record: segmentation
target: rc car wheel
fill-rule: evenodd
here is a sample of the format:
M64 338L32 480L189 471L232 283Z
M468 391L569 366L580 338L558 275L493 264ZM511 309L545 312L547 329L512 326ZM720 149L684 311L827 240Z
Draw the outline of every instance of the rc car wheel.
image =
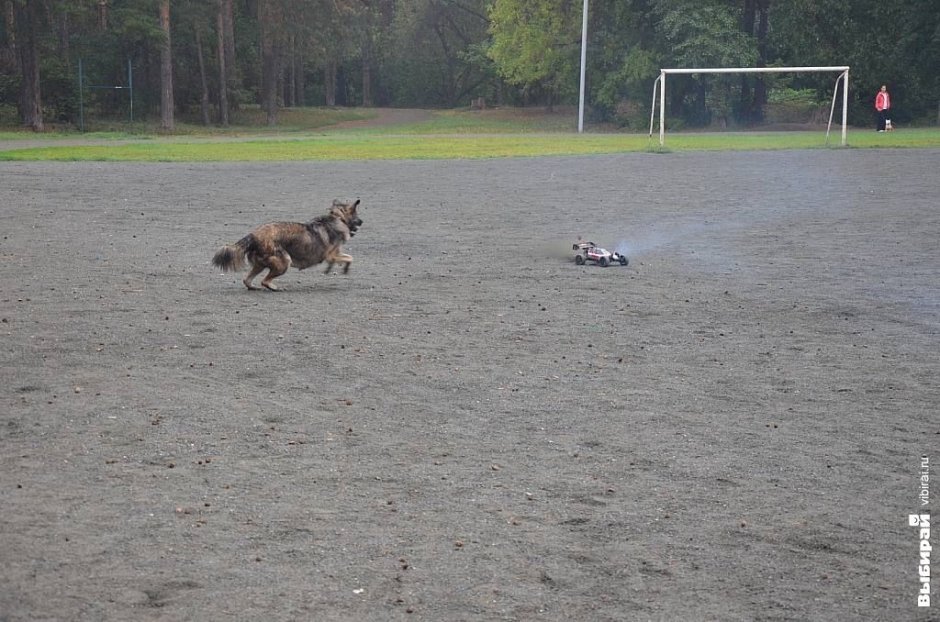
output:
M575 258L575 263L578 265L582 265L586 262L585 261L584 257L581 255L577 255Z
M628 261L627 257L623 256L619 256L619 261L620 265L624 266L628 265Z
M602 257L599 261L599 265L603 267L607 267L609 263L608 259L606 257Z

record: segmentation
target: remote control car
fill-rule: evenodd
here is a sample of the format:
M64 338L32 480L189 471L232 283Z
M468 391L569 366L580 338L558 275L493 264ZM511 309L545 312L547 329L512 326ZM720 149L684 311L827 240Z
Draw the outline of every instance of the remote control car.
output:
M616 262L623 266L627 266L628 262L627 257L617 252L611 252L605 249L598 247L594 242L578 242L573 245L573 250L577 252L575 259L576 264L582 265L589 261L594 262L604 267Z

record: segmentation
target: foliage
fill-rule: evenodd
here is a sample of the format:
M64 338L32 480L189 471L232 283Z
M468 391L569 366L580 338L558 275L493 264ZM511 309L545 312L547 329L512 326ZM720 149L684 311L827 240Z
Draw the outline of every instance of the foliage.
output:
M492 44L488 54L496 64L498 73L510 83L528 88L537 85L546 86L551 93L564 96L575 92L580 48L581 3L570 0L495 0L490 9Z
M400 106L458 106L477 96L492 96L490 87L496 80L493 64L484 52L487 24L484 0L465 0L461 2L447 2L439 0L417 0L412 2L398 4L392 26L387 64L383 73L389 83L390 99Z
M940 64L940 12L933 0L897 0L890 2L839 0L794 0L774 5L776 29L770 34L773 49L782 64L803 65L849 65L851 81L850 120L866 125L871 122L874 96L881 84L887 84L894 100L894 117L903 121L924 116L932 111L935 119L940 99L940 74L935 70ZM806 76L795 86L811 86L824 93L832 89L831 80L823 80L821 76Z
M662 66L662 54L654 44L655 16L647 0L635 0L631 2L593 3L589 9L589 40L587 73L588 97L592 120L611 119L620 125L634 128L643 127L648 113L649 98L654 80Z
M727 3L715 2L661 0L657 3L656 12L662 17L657 28L668 51L666 59L674 67L742 67L753 66L758 58L754 40L738 28L739 17Z
M769 103L786 104L817 105L825 102L820 100L817 93L812 89L805 88L801 89L785 88L772 89L767 99Z
M171 0L171 21L175 106L181 117L195 117L206 95L217 119L223 90L234 110L266 100L278 107L322 104L441 107L465 106L477 96L495 104L572 105L578 100L582 0L233 0L226 78L220 79L220 0ZM937 118L940 85L940 16L935 0L788 0L610 0L590 3L586 76L589 119L642 128L654 81L661 67L851 65L850 120L865 125L871 122L873 94L885 82L893 95L896 122ZM80 95L91 118L126 118L130 103L125 92L89 89L78 93L77 64L80 58L90 83L129 87L128 60L134 69L134 116L151 117L160 113L159 51L163 40L155 0L0 0L4 16L12 15L11 7L42 6L32 27L8 19L0 20L0 105L18 106L29 81L22 80L19 49L27 34L16 28L35 27L43 112L51 121L76 123ZM788 77L694 76L671 78L669 114L685 125L746 124L759 116L767 94L778 88L813 91L818 102L832 97L833 75L802 74ZM266 65L261 50L269 50Z
M758 56L755 39L739 29L740 17L728 3L660 0L656 9L661 18L658 29L669 51L665 61L673 67L755 67ZM740 80L730 75L705 75L677 79L673 92L682 117L704 124L717 120L726 126L731 115L734 97L740 87Z

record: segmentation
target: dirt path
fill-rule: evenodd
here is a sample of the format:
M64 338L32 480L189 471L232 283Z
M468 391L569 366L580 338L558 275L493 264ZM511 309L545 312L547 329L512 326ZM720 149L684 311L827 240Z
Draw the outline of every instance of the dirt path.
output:
M441 620L928 620L916 605L918 540L906 517L917 511L921 454L937 459L940 358L940 213L936 208L939 151L836 151L674 154L474 161L206 164L0 163L0 482L0 620L19 621ZM214 250L264 221L304 219L321 213L334 197L362 197L364 226L346 249L356 258L350 275L292 271L281 280L283 293L246 292L235 274L220 274L207 263ZM632 262L626 267L575 266L570 245L577 234L627 250Z

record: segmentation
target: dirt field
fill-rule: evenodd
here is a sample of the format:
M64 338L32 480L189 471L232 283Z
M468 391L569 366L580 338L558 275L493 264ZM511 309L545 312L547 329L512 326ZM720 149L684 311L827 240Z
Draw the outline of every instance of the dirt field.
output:
M940 151L836 151L713 153L478 161L159 165L0 164L0 620L470 620L928 620L930 611L916 607L919 536L907 518L917 510L922 453L940 464ZM305 220L325 211L333 197L362 197L364 226L346 248L356 259L349 275L292 271L280 280L283 292L249 291L208 264L213 251L267 220ZM570 246L578 234L630 254L628 267L575 266Z

